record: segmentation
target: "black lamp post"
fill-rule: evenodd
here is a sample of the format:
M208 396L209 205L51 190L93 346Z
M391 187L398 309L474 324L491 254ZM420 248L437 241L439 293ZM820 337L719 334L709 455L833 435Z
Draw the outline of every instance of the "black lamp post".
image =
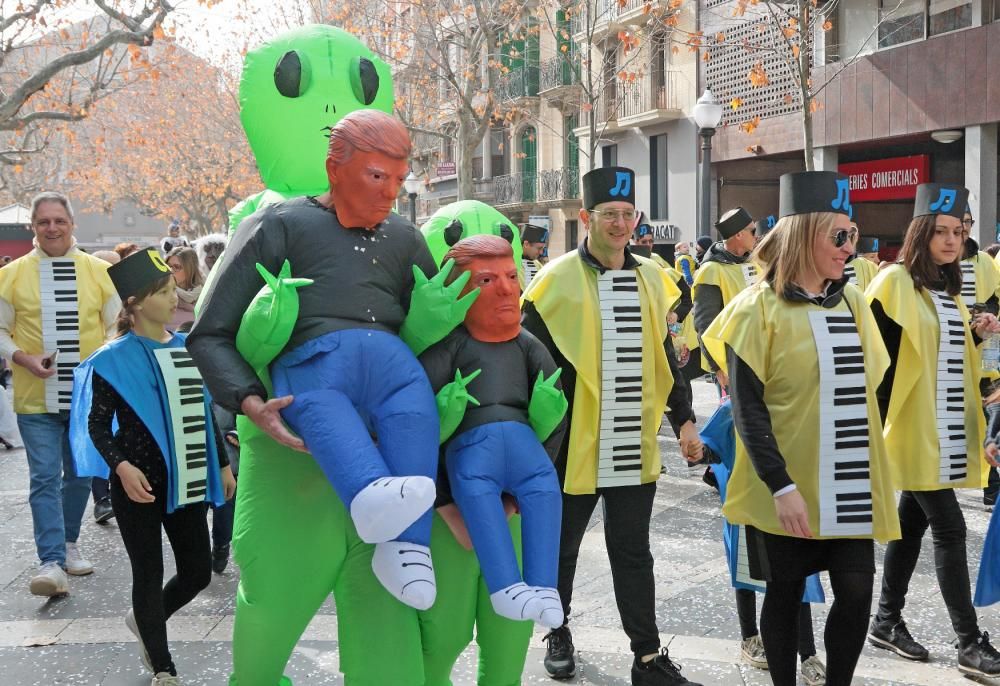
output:
M416 199L422 183L418 177L411 171L404 181L404 187L408 195L409 201L409 217L411 224L416 225Z
M699 216L698 236L710 236L711 221L711 140L721 120L723 112L722 105L717 102L709 89L706 89L693 108L693 117L699 129L699 134L702 140L701 153L701 206Z

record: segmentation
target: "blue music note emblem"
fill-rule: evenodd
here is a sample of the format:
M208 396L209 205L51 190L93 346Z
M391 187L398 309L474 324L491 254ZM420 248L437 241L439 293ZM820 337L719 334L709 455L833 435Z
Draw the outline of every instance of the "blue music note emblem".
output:
M831 202L831 206L835 209L841 209L847 212L849 217L853 217L853 208L850 203L849 198L849 179L836 179L838 197Z
M768 230L773 229L776 223L776 219L773 215L769 215L766 220Z
M616 172L616 184L614 188L610 189L609 194L613 197L626 197L630 195L631 187L631 175L626 172Z
M944 188L940 189L938 199L928 207L933 212L950 212L952 209L956 200L957 192L953 189L947 189Z

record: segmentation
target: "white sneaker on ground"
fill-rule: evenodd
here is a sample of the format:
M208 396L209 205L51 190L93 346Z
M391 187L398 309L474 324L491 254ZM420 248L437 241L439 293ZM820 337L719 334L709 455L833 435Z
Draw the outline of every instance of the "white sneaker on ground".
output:
M125 616L125 622L126 626L135 637L138 643L140 651L140 656L143 664L150 672L154 672L150 657L139 632L137 624L135 620L134 612L131 608ZM156 682L154 676L154 685ZM161 674L169 674L167 673L158 673Z
M66 551L65 570L69 575L82 576L91 574L94 570L93 565L83 557L79 550L77 542L66 542L65 547Z
M169 672L159 672L152 678L151 686L183 686L179 678L179 677L169 674Z
M801 663L801 672L803 679L808 686L824 686L826 683L826 671L824 663L814 654Z
M761 636L757 634L741 641L741 657L744 662L755 668L763 670L768 670L768 664Z
M69 594L68 577L58 562L48 562L41 566L38 574L31 579L29 583L30 592L34 595L48 597Z

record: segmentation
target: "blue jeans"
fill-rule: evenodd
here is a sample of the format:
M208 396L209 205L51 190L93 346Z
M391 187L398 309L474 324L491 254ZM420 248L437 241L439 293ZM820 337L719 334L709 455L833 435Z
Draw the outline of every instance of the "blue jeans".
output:
M346 507L364 487L381 477L420 475L435 479L438 464L439 426L435 397L424 370L407 346L396 336L380 331L349 329L326 334L310 341L283 355L272 365L271 372L276 397L294 395L294 401L280 412L283 418L304 441ZM432 507L395 540L427 546L430 542Z
M28 459L30 483L29 503L31 508L37 554L42 564L53 562L65 564L65 542L77 542L85 509L90 495L91 479L87 477L77 477L69 443L69 411L57 413L33 414L19 414L17 419Z

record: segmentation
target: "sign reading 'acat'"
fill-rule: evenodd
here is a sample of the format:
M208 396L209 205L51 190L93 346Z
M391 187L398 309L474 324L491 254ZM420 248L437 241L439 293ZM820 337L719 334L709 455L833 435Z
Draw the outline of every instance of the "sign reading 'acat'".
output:
M905 200L914 199L917 185L930 181L930 155L909 156L862 162L840 164L838 168L840 173L848 176L850 180L850 199L852 203L885 200Z

